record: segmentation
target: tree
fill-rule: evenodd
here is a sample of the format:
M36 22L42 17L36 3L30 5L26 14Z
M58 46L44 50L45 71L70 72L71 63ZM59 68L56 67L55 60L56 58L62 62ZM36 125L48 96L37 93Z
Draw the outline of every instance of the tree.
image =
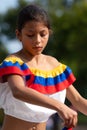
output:
M0 13L0 63L3 59L4 58L5 58L8 53L6 49L3 44L2 39L2 30L1 26L2 28L3 17Z

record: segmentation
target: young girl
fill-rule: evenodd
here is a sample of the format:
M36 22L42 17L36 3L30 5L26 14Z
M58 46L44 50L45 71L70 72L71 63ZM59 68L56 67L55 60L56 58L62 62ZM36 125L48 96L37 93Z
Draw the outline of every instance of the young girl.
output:
M3 125L2 130L46 130L46 123L49 118L52 114L57 113L63 121L65 126L68 128L73 127L75 127L77 123L77 113L73 110L68 107L64 104L65 97L67 97L69 100L75 107L77 109L84 114L87 115L87 103L86 99L82 98L80 94L75 89L72 84L75 80L75 78L70 68L67 66L61 63L54 58L53 57L42 54L43 51L47 44L51 30L50 24L49 21L47 14L42 8L38 7L35 5L30 5L28 6L23 8L20 12L18 17L16 33L17 38L21 41L23 48L19 52L12 54L5 58L5 59L0 65L0 82L1 80L0 89L0 107L4 109L5 116Z

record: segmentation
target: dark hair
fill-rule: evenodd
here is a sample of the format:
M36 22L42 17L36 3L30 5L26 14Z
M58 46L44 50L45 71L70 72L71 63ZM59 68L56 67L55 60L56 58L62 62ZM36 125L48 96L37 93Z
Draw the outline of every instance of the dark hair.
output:
M49 19L47 14L46 11L38 6L34 5L29 5L25 7L19 12L19 13L17 21L17 28L20 32L21 30L24 26L26 23L26 22L31 21L43 22L45 26L47 26L48 29L51 29Z

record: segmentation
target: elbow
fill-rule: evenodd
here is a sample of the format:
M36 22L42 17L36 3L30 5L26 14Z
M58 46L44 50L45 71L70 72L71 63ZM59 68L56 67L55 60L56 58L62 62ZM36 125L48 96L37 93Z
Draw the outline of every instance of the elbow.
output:
M19 99L20 95L19 97L20 93L18 92L13 92L13 97L17 99Z
M19 89L15 88L12 90L13 97L17 99L20 99L21 97L21 91Z

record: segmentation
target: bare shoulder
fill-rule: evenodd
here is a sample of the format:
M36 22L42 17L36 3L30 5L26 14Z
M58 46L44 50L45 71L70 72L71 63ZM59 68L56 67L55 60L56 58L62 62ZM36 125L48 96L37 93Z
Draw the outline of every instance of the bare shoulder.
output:
M60 64L61 64L55 57L47 55L44 56L46 56L46 60L48 63L49 64L54 67L56 67Z
M21 60L20 56L16 53L12 53L14 54L10 54L4 59L9 60L18 60L16 59Z
M19 53L21 52L19 51L15 53L13 53L8 55L7 57L18 57L19 58L20 57Z

